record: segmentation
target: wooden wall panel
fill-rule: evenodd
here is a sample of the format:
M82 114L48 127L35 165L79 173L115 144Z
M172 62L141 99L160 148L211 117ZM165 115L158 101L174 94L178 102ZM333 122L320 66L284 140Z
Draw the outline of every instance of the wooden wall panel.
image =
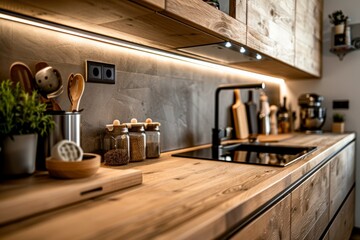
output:
M248 0L247 28L248 26L247 35L247 45L252 48L294 66L295 44L295 27L295 0Z
M300 239L319 239L328 224L329 218L329 164L327 164L319 170L296 189L292 192L291 203L291 240Z

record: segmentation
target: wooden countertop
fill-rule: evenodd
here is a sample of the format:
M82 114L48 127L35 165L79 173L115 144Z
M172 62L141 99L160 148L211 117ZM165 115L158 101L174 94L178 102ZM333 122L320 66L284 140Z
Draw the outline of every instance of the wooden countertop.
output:
M62 208L38 215L0 227L0 239L148 239L152 238L161 239L211 239L220 235L246 217L251 215L255 210L279 193L283 191L326 158L339 151L350 142L355 139L355 134L330 134L310 135L299 134L280 143L299 146L318 146L317 150L307 158L284 168L210 161L194 159L171 157L174 152L163 153L160 159L152 160L147 160L141 163L132 163L121 168L135 168L143 171L143 184Z

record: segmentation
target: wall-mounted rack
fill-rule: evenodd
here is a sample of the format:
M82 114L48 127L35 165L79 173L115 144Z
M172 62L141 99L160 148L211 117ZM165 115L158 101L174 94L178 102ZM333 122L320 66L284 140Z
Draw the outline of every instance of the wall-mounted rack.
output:
M359 50L360 48L360 23L356 24L351 24L349 25L351 30L351 45L340 45L334 46L333 41L332 42L332 46L329 51L335 54L339 57L340 61L342 61L345 55L356 50Z

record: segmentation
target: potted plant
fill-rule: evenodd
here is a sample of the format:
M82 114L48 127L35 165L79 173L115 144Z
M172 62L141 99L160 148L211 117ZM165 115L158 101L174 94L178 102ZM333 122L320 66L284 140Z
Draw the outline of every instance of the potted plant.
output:
M344 115L339 113L335 113L333 116L332 131L332 132L337 133L343 133L345 129L345 119Z
M348 17L349 16L345 16L343 12L340 10L336 10L338 11L334 11L333 13L328 15L331 23L335 25L335 34L344 34L345 32L345 24L347 23Z
M40 102L38 93L35 91L30 95L20 88L20 83L15 84L9 80L4 81L0 82L0 176L5 177L32 174L35 170L35 166L37 143L37 137L39 133L42 136L46 135L50 129L55 125L50 115L45 115L46 105Z

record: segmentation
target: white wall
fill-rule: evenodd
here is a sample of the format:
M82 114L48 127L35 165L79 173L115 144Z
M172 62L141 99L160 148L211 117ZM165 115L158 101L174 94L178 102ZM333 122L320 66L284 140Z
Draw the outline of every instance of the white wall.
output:
M325 102L324 104L327 109L327 116L325 130L331 128L332 116L334 111L332 109L332 100L348 99L350 108L346 110L337 111L345 114L346 120L346 131L354 131L360 134L360 50L352 52L345 56L341 62L336 55L329 52L330 44L330 38L331 26L327 15L336 10L341 10L350 17L352 23L360 23L360 0L324 0L323 29L323 76L321 80L292 80L286 81L287 89L286 93L289 97L294 107L298 105L297 99L301 93L317 93L325 97ZM360 154L357 154L356 171L356 180L357 184L356 191L356 215L355 226L360 228ZM358 138L355 151L360 152L360 142Z

